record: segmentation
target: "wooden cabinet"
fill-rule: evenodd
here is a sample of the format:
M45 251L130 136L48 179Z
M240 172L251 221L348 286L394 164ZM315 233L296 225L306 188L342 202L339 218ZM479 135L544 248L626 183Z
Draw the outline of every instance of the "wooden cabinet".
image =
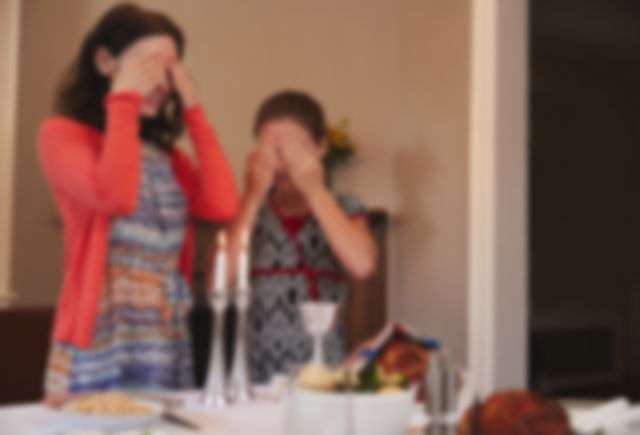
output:
M352 349L364 340L373 336L383 328L387 320L387 248L388 216L383 210L372 210L369 214L370 226L379 248L379 258L377 267L372 277L362 282L352 281L346 309L346 331L348 348Z

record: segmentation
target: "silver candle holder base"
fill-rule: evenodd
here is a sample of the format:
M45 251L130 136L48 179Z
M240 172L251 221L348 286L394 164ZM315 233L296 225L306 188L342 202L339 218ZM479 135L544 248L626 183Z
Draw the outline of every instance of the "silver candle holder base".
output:
M201 402L208 407L223 408L233 403L250 401L253 397L249 373L246 337L248 312L250 300L250 292L246 290L239 290L235 293L234 304L237 310L236 329L234 351L229 379L227 378L224 361L225 314L229 304L228 296L224 292L214 293L212 304L215 317L214 332L212 341L207 380Z
M247 402L251 400L253 396L249 374L247 346L246 339L248 310L250 302L250 293L249 289L237 289L234 300L237 312L235 342L230 381L229 388L229 398L234 402Z
M249 231L243 231L241 239L241 249L237 259L239 267L237 289L234 293L232 302L229 296L226 279L226 237L224 231L218 235L218 251L215 264L216 280L213 288L211 304L215 315L215 324L207 379L202 401L205 406L226 407L229 403L249 401L252 397L252 393L249 375L247 347L246 343L247 317L250 303L249 260L248 248L249 244ZM230 302L235 305L237 312L234 351L229 379L227 379L224 360L225 314Z
M226 292L218 292L213 292L212 301L212 305L214 316L214 333L212 337L211 351L209 361L208 373L204 391L201 401L204 406L222 408L226 407L229 403L227 392L227 381L225 372L224 355L224 336L225 324L224 319L226 310L229 302Z

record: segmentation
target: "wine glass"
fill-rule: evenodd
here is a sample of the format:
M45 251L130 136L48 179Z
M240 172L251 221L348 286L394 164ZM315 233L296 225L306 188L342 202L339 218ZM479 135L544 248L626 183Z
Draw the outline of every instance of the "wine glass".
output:
M304 325L306 330L313 338L313 351L311 361L316 364L325 365L324 348L323 344L325 336L331 331L335 324L339 305L336 303L324 301L308 301L300 304L300 308L302 315Z

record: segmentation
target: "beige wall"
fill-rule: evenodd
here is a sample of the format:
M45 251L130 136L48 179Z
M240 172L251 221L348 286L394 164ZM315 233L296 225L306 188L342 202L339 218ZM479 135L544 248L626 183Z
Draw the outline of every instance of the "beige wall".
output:
M369 205L387 208L392 215L390 292L392 317L406 321L425 333L442 338L459 356L465 356L466 216L466 135L468 106L469 0L326 0L322 2L285 0L258 1L158 0L139 2L169 12L184 28L188 36L187 61L199 86L202 101L228 149L235 168L240 174L244 154L251 144L250 127L254 110L264 96L285 87L303 88L313 93L324 103L332 122L347 114L352 120L352 134L363 148L353 166L339 174L336 187L359 194ZM106 8L118 2L102 0L25 0L23 16L23 51L18 136L15 259L13 284L25 301L52 303L59 282L60 236L52 223L54 208L35 161L34 136L38 124L48 111L55 80L76 50L82 34Z
M83 3L79 0L60 2L29 0L22 1L17 124L15 151L16 173L14 193L12 268L11 287L17 294L19 304L50 304L55 298L61 279L61 236L56 219L56 210L38 165L35 142L38 127L42 119L50 112L52 99L58 78L71 59L73 50L78 46L84 27L82 10L77 6Z
M467 147L470 9L467 0L415 0L401 2L399 42L401 65L398 80L400 95L396 111L395 137L392 142L395 213L393 236L391 291L395 293L391 309L393 316L416 326L423 332L439 338L461 359L466 359L467 216L468 152Z

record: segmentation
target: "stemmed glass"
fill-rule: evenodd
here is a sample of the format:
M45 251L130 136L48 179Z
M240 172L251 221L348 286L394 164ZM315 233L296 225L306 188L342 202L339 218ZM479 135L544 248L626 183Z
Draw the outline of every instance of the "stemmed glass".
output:
M323 345L326 335L331 331L335 324L339 305L337 303L321 301L310 301L299 304L302 315L304 325L306 330L313 338L313 349L311 362L316 364L325 365L324 347Z

